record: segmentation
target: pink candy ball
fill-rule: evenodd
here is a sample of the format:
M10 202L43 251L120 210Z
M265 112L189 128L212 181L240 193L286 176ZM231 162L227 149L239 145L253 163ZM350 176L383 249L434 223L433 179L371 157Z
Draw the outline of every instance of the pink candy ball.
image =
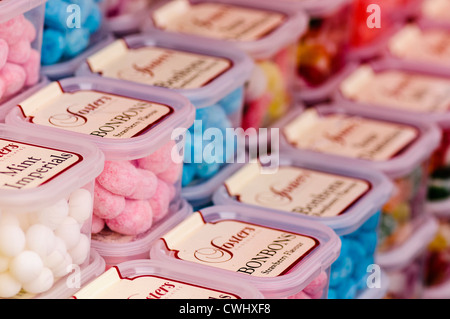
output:
M94 195L93 212L95 216L105 219L111 219L116 217L124 210L125 206L125 198L122 196L114 194L104 188L99 184L95 182Z
M326 273L322 271L314 280L305 287L304 292L309 295L312 296L319 294L321 295L323 291L323 290L328 282L328 277Z
M131 195L135 191L137 186L137 182L139 178L139 174L136 167L132 163L128 161L106 161L105 164L104 169L101 174L97 178L97 182L106 189L115 194L127 197Z
M168 184L161 180L158 180L157 188L154 197L149 200L149 203L152 209L153 213L154 223L160 220L166 216L168 212L169 208L170 200L171 202L170 193L171 191Z
M37 50L31 49L30 56L29 54L29 59L22 65L25 71L27 76L25 84L27 86L32 86L38 83L40 76L40 54Z
M9 47L7 43L4 39L0 39L0 68L1 70L7 61L8 56L9 52Z
M170 164L168 168L163 172L157 175L158 177L159 178L166 182L170 184L174 184L180 177L182 173L182 166L184 164L180 163L170 162Z
M4 66L0 71L0 77L6 85L6 89L3 96L7 97L13 95L17 93L24 87L26 79L26 73L24 69L19 65L7 62Z
M21 64L25 63L29 59L31 51L31 47L30 42L26 39L23 38L13 45L9 45L9 51L7 60L12 63Z
M37 32L34 25L33 26L32 22L27 19L25 19L24 22L24 35L23 33L24 38L28 40L30 43L34 41L36 39L37 33Z
M142 200L145 199L149 199L153 197L157 188L158 181L156 176L153 172L142 169L137 169L138 175L138 179L136 182L136 186L135 191L127 198L132 199Z
M173 162L171 157L172 150L175 145L175 142L171 140L170 142L166 144L156 151L148 156L145 157L138 160L139 167L153 172L156 174L162 173L168 169L171 162Z
M153 216L151 207L148 201L140 200L126 200L125 210L118 216L116 218L112 219L105 220L106 224L111 230L124 235L137 235L143 233L151 228L153 221Z
M17 43L21 39L24 34L26 27L26 19L23 15L19 15L7 21L0 24L0 38L5 40L10 45Z
M313 299L305 293L303 292L305 291L300 291L300 292L294 295L288 297L288 299Z
M94 215L92 217L92 226L91 233L96 234L100 232L104 229L105 223L103 219Z
M2 79L0 77L0 99L2 98L6 90L6 85Z

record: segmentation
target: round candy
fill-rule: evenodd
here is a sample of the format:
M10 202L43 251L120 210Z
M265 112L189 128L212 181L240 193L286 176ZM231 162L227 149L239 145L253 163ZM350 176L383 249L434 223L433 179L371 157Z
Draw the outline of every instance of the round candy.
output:
M116 217L124 210L125 206L125 197L123 196L114 194L102 187L99 183L95 183L94 195L94 199L93 210L94 216L105 219L111 219Z
M157 175L158 178L170 184L174 184L181 176L183 165L182 163L170 162L170 165L167 170Z
M101 174L97 178L97 182L103 187L107 190L115 194L123 196L129 196L134 192L137 185L138 175L137 169L131 162L127 161L106 161L104 165L104 169Z
M10 267L9 265L10 272L17 280L23 284L31 281L36 279L40 274L44 266L41 258L36 252L32 251L25 250L11 260Z
M140 200L126 200L125 210L119 216L115 217L117 218L105 220L106 224L111 230L124 235L137 235L142 233L150 229L152 225L153 221L153 216L151 207L148 201Z
M370 217L361 227L361 231L366 230L374 230L378 227L380 219L381 213L381 211L378 211L378 212Z
M304 291L300 291L300 292L294 295L288 297L288 299L312 299L311 297L307 295Z
M1 70L7 61L8 56L9 52L9 47L6 41L5 40L0 38L0 68ZM1 93L0 95L1 97Z
M50 254L43 258L44 266L50 269L54 272L62 263L64 263L66 257L67 251L65 244L60 238L56 237L55 240L55 248Z
M5 256L0 255L0 273L7 271L9 267L10 258Z
M37 84L40 78L40 61L41 59L40 54L37 50L31 49L30 56L28 60L23 64L22 65L26 74L26 78L25 85L28 86L32 86L36 84Z
M157 150L151 154L147 156L142 158L137 161L140 168L144 169L149 170L156 174L160 174L168 169L172 160L172 151L175 146L175 142L171 140L171 141L167 143Z
M23 67L19 65L7 62L0 71L0 77L6 85L6 89L3 96L7 97L11 96L17 93L24 87L26 79L26 73Z
M0 38L5 40L9 44L7 45L12 45L16 43L21 39L25 31L26 26L25 21L25 17L21 14L20 14L4 22L0 23Z
M36 29L32 22L27 19L25 19L24 22L25 26L24 37L26 39L31 43L32 42L36 39L37 33Z
M92 234L96 234L102 231L105 225L105 223L103 219L99 217L94 214L92 217L92 228L91 232Z
M82 223L90 218L93 208L93 203L91 193L87 190L83 188L80 188L71 193L69 199L69 215L74 218L77 222Z
M0 273L0 297L3 298L9 298L13 297L20 292L20 291L22 287L21 283L14 278L9 272L3 272L5 273Z
M57 265L52 269L53 274L55 278L58 278L66 276L72 269L72 267L73 263L72 258L69 253L65 253L64 256L63 261Z
M146 170L137 168L138 174L135 191L126 198L139 200L142 199L150 199L155 193L157 186L158 180L156 176L153 172Z
M17 255L24 250L26 241L25 234L19 226L11 225L0 225L0 254L7 257L13 257Z
M170 201L171 200L170 195L170 190L168 185L162 180L158 180L157 187L155 194L149 201L152 210L154 223L163 218L168 213Z
M75 28L67 31L65 36L66 40L66 45L64 51L64 56L71 58L75 57L82 52L88 47L90 40L90 33L88 29L84 28Z
M27 249L33 251L43 258L50 254L55 248L56 244L56 238L52 230L48 227L44 225L40 224L35 224L30 226L26 232L25 237L26 235L26 245Z
M206 163L196 164L196 172L199 178L204 179L208 179L215 175L216 173L220 170L221 164L217 163L212 163L210 164Z
M46 207L35 213L35 223L39 223L44 225L48 227L53 230L57 228L69 215L69 207L67 202L64 198L58 201L58 202L51 206Z
M311 296L311 295L315 295L319 293L322 294L323 290L324 289L328 282L328 277L327 275L323 270L312 282L307 285L303 291L307 294Z
M196 172L196 165L194 164L185 164L183 165L182 180L182 186L184 187L190 184L193 180L195 176Z
M243 87L239 87L239 88L235 90L222 99L218 102L219 104L224 110L227 115L231 115L237 111L241 108L243 104L244 96L243 97L244 92Z
M69 250L69 254L71 255L73 263L79 265L83 264L84 262L87 258L89 254L90 250L90 241L89 239L86 235L82 234L81 235L80 239L76 246Z
M88 29L91 34L95 33L96 32L100 29L102 22L102 13L98 5L94 5L92 8L90 13L86 20L86 21L83 25L84 27Z
M51 29L46 29L43 33L42 48L42 52L41 61L43 65L51 65L56 63L62 58L66 45L66 41L63 33L57 30L49 28Z
M80 226L76 220L74 218L70 217L66 217L64 221L62 223L55 231L55 235L63 240L63 241L66 245L66 248L69 250L73 248L77 244L79 240L81 235L80 230Z
M266 76L262 68L256 65L253 70L249 81L246 88L245 95L246 102L254 101L261 98L265 94L268 85Z
M48 291L53 285L54 281L54 276L51 270L47 268L44 267L41 272L37 278L29 282L23 284L23 289L30 293L38 294L41 293Z
M26 39L22 39L13 45L9 45L8 59L7 57L8 62L19 64L23 64L24 63L29 59L31 51L31 47L30 42Z

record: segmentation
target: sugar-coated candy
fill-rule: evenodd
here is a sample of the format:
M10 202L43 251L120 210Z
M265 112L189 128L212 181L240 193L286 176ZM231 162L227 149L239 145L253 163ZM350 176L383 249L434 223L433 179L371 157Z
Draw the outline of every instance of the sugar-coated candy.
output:
M18 218L18 214L15 214L11 212L6 212L5 210L0 216L0 225L9 225L20 226L20 223Z
M67 31L65 35L66 41L66 45L64 51L64 56L69 57L67 58L72 58L76 56L82 52L88 47L90 39L90 33L88 29L84 28L75 28Z
M380 221L381 211L378 211L377 213L373 215L361 226L361 230L366 230L370 231L371 230L375 230L378 226Z
M19 64L22 64L26 62L29 58L31 50L31 45L29 41L27 39L23 38L13 45L9 45L8 59L7 57L8 62Z
M9 47L6 41L5 40L0 38L0 68L1 70L7 61L8 56L9 52ZM1 93L0 95L1 97Z
M25 234L26 240L26 245L27 249L35 252L43 258L50 254L50 253L54 251L56 244L56 239L53 230L46 226L41 224L34 224L28 228Z
M28 86L32 86L38 83L38 82L40 78L40 61L41 59L40 54L37 50L31 49L30 53L29 58L26 62L21 65L25 71L26 77L25 85Z
M94 8L95 4L93 0L71 0L71 3L78 5L80 7L80 11L84 14L81 15L81 25L84 25L89 15L93 8Z
M57 248L54 249L50 254L43 258L43 262L45 267L49 268L52 272L57 273L55 272L60 266L60 265L64 263L66 256L66 250L64 242L61 239L57 238L55 245Z
M7 271L9 266L10 258L5 256L0 255L0 273Z
M51 29L47 29L43 31L42 50L42 54L41 61L43 65L51 65L57 63L63 56L66 45L66 40L63 33L58 30L49 28Z
M17 256L25 247L26 241L25 234L19 226L13 225L0 225L0 254L4 256L11 257Z
M0 297L3 298L9 298L14 296L18 293L19 293L22 287L21 283L14 278L9 272L2 272L4 273L0 273Z
M170 162L170 164L168 168L163 172L158 174L157 177L170 184L174 184L175 182L181 178L182 170L183 166L182 163Z
M6 85L4 81L0 78L0 100L3 97L6 90Z
M168 184L161 180L158 180L157 184L157 188L155 194L149 201L152 210L153 216L153 221L156 222L160 220L165 217L168 212L171 198L170 189Z
M311 297L307 295L304 291L302 291L298 292L298 293L288 297L288 299L312 299Z
M35 40L37 36L37 32L34 26L30 20L26 19L24 19L24 26L25 24L24 31L24 38L28 40L31 43Z
M67 252L63 254L63 260L52 269L53 276L57 278L66 276L71 270L70 267L73 263L72 258L69 253L67 253Z
M55 230L55 235L62 239L66 245L66 248L69 250L73 248L78 242L80 238L81 235L80 230L80 226L77 221L73 218L69 216L65 218L63 222Z
M70 255L72 258L73 263L79 265L83 264L87 258L89 254L90 246L90 242L89 238L85 235L81 234L78 242L73 248L68 251Z
M99 217L94 214L92 217L92 228L91 232L92 234L96 234L100 232L104 229L105 225L105 223L103 219Z
M44 26L47 27L59 30L65 30L67 17L67 3L61 0L48 0L46 3L45 13Z
M7 97L11 96L17 93L24 87L26 79L26 73L23 67L19 65L13 63L7 62L0 71L0 77L6 85L6 89L3 96Z
M327 275L323 270L312 282L307 285L303 291L309 295L315 295L318 293L322 293L323 289L324 289L328 282L328 277Z
M100 29L102 22L102 13L99 7L97 6L93 6L90 13L87 18L84 24L82 25L86 28L87 28L91 35L98 31Z
M69 207L69 216L75 219L78 223L82 223L89 219L91 215L92 211L93 203L91 194L88 190L83 188L79 188L70 194L68 203Z
M127 196L131 195L135 190L137 184L138 176L137 168L129 161L106 161L104 165L104 169L100 175L96 179L99 184L106 189L111 192L118 195Z
M125 208L120 215L113 219L109 219L105 220L108 227L113 231L126 235L135 235L140 234L146 231L151 228L153 221L153 216L151 207L148 201L142 200L126 200Z
M62 199L53 205L46 207L35 213L34 222L42 224L48 227L53 230L60 226L63 222L69 215L69 207L67 201L64 199Z
M124 210L125 206L125 197L123 196L114 194L104 188L98 183L96 182L94 192L94 206L93 211L94 215L100 218L107 219L111 219L116 217Z
M36 279L40 274L44 266L42 260L38 254L34 251L24 250L18 255L12 258L9 268L11 274L21 283L26 283Z
M135 199L139 200L146 199L150 199L155 193L157 188L158 180L155 174L151 171L137 168L137 173L138 171L137 178L136 187L133 193L128 196L129 199Z
M182 177L182 185L183 187L188 185L193 181L196 174L196 164L184 164L183 168Z
M51 270L45 267L44 267L41 272L37 278L29 282L23 284L23 287L27 292L37 294L42 293L48 290L53 286L54 282L54 276Z
M212 163L204 163L196 164L196 171L197 175L201 178L207 179L215 175L220 169L220 164L216 162Z
M9 45L13 45L22 39L26 27L25 22L25 17L21 14L20 14L4 22L0 23L0 38L4 39Z
M219 104L224 110L227 115L231 115L236 112L242 107L244 96L244 91L243 87L239 87L239 88L235 90L222 99L218 102Z
M171 140L171 141L167 143L151 154L145 157L141 158L137 160L139 167L143 169L149 170L156 174L162 173L168 169L170 164L172 161L172 151L175 146L175 142Z

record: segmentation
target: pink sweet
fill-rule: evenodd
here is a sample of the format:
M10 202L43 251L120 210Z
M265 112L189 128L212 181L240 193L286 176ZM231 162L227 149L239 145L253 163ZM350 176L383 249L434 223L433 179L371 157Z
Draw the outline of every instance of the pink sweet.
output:
M9 45L9 51L7 60L10 62L18 64L23 64L29 59L31 51L31 47L30 43L27 39L23 38L13 45Z
M155 174L159 174L167 170L169 166L172 161L172 150L176 143L172 140L153 153L145 157L138 160L139 167L154 172Z
M9 47L7 43L4 39L0 39L0 68L1 70L7 61L8 56L9 52Z
M125 206L125 198L122 196L114 194L104 188L99 184L95 182L94 195L94 204L93 211L94 215L100 218L105 219L111 219L116 217L124 210Z
M137 169L131 162L127 161L106 161L105 164L104 169L101 174L97 178L97 182L106 189L115 194L127 197L131 195L135 191L137 184L138 178L138 174Z
M125 210L118 216L116 218L112 219L105 220L106 224L111 230L124 235L137 235L143 233L151 228L153 221L153 216L151 207L148 201L140 200L126 200Z
M303 292L305 291L301 291L298 293L288 297L288 299L313 299L307 295L307 294Z
M137 168L138 175L138 179L136 183L137 184L135 190L128 198L131 199L143 200L152 198L155 194L157 188L158 180L156 176L153 172L146 170Z
M92 217L92 227L91 232L92 234L96 234L103 230L105 223L103 219L94 215Z
M25 17L23 15L19 15L7 21L0 24L0 38L5 40L10 45L14 44L21 40L24 34L26 27Z
M323 293L324 291L322 290L320 290L314 294L306 294L312 299L322 299Z
M32 86L38 83L40 76L39 71L40 73L40 54L37 50L31 49L30 55L28 60L22 65L27 75L27 77L25 85L28 86Z
M317 295L318 293L322 294L323 290L327 284L328 282L328 277L326 273L322 271L314 280L305 287L304 292L309 295L312 296Z
M166 182L166 183L173 184L179 179L182 173L182 163L176 163L171 161L169 167L163 172L157 175L158 177L159 178Z
M0 77L0 99L2 98L5 92L6 88L6 86L3 80Z
M268 91L256 100L250 101L248 106L248 110L246 110L242 125L243 129L245 130L249 128L253 128L257 129L260 128L264 121L265 116L272 100L272 96Z
M174 184L165 184L168 186L169 190L169 201L172 201L175 197L175 196L177 193L177 189Z
M154 196L148 201L152 209L153 213L154 222L158 221L165 217L168 212L171 199L171 191L169 185L162 180L158 180L156 192Z
M4 66L0 71L0 77L6 85L6 89L4 95L6 97L13 95L17 93L24 87L26 79L26 74L24 69L19 65L7 62Z
M27 19L25 19L24 22L25 26L24 29L24 35L23 33L24 38L28 40L30 43L34 41L36 39L37 33L35 27L32 23L32 22Z

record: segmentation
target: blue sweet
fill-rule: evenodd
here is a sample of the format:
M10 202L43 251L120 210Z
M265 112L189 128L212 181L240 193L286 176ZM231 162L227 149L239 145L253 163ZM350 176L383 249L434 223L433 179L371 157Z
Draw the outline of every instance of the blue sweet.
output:
M89 30L82 28L76 28L72 29L66 33L66 45L64 53L64 57L73 58L79 54L87 48L89 44L90 36Z
M360 231L353 235L352 236L355 240L362 244L364 248L366 257L367 256L373 256L375 253L377 247L378 241L378 236L377 232L375 230L371 231Z
M102 18L102 13L99 7L95 5L94 5L83 26L84 27L89 30L90 33L93 34L99 30L101 26L103 17Z
M330 276L330 284L329 282L330 287L337 287L348 278L351 274L353 270L353 263L352 259L349 254L347 245L342 242L341 250L340 254L336 261L331 265ZM342 241L342 237L341 240Z
M54 29L48 29L43 32L42 49L41 61L43 65L50 65L58 62L62 58L66 45L66 41L63 33Z
M242 107L243 103L244 90L243 87L239 87L239 88L229 94L224 98L218 102L222 107L227 115L231 115L237 111Z
M183 168L182 179L182 185L183 187L190 184L194 178L196 173L196 168L195 164L184 164Z
M373 230L377 228L379 224L380 220L381 211L378 211L377 213L372 216L362 225L360 229L363 230Z
M68 15L67 10L67 3L61 0L47 0L45 7L45 15L44 26L59 30L65 30L66 28Z

